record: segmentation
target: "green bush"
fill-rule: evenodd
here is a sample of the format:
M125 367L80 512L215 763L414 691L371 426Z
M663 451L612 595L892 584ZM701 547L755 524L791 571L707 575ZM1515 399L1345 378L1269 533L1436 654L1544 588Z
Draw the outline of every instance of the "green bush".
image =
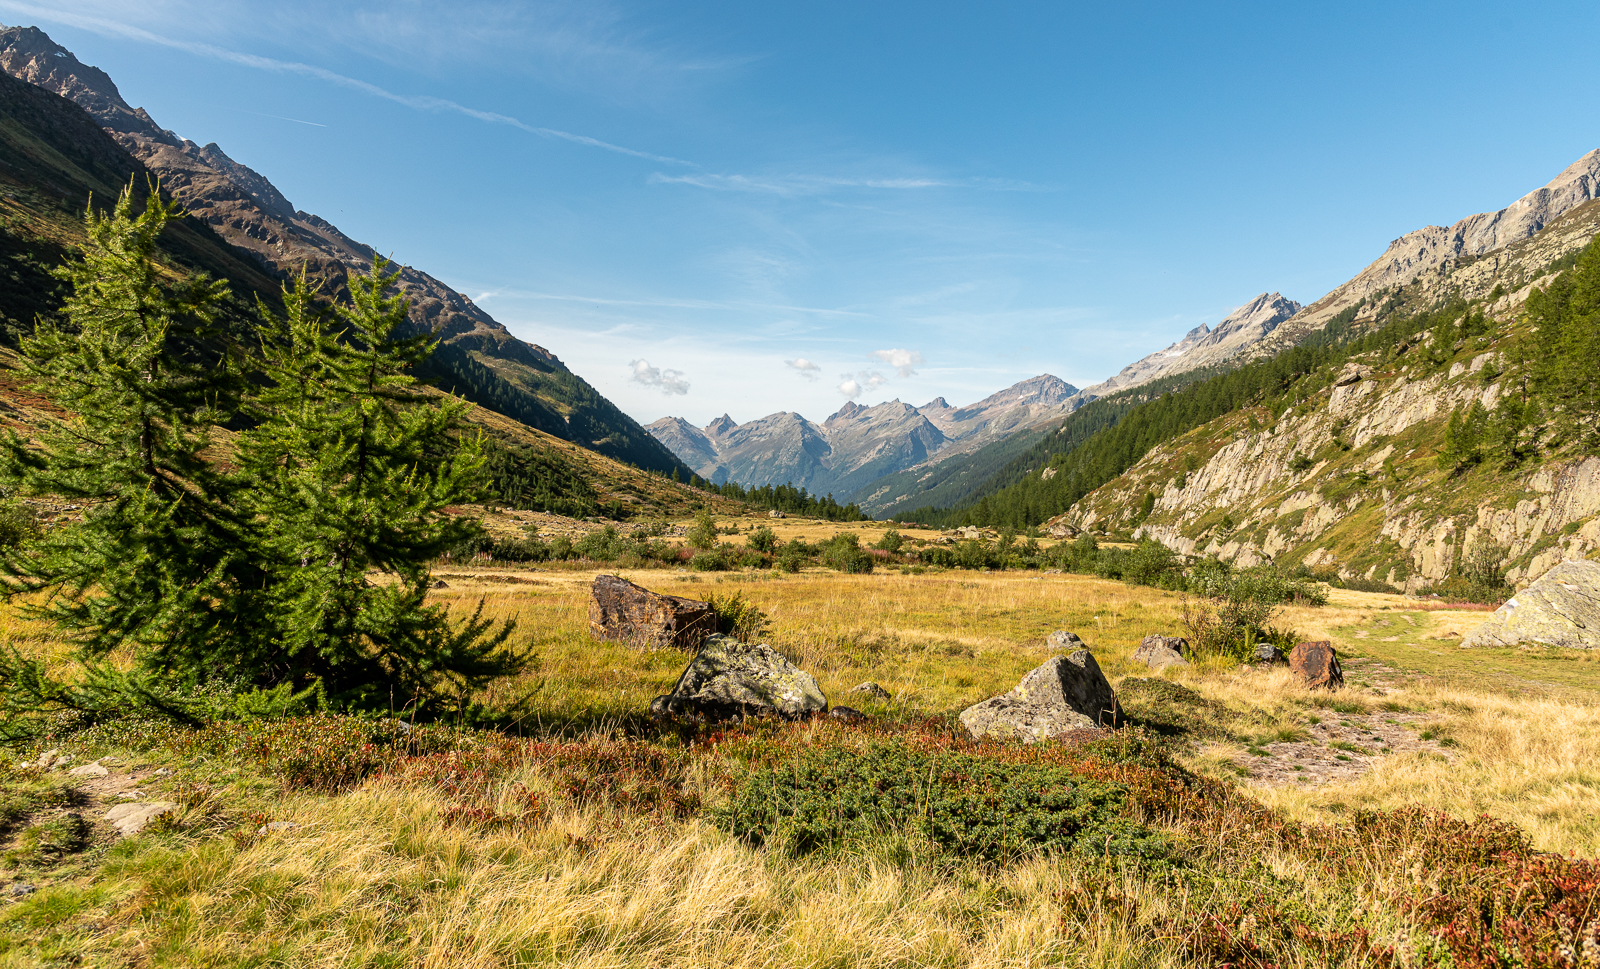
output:
M1122 817L1125 790L1119 784L1088 778L1064 766L1008 763L972 754L922 751L889 742L863 750L835 749L802 752L795 760L750 773L740 784L730 805L717 813L717 820L730 832L756 845L768 844L796 855L869 843L891 833L908 834L943 852L1001 862L1027 853L1070 851L1092 856L1115 855L1159 857L1167 851L1162 837Z
M689 568L697 572L714 571L726 571L729 567L727 560L720 550L706 550L695 553L688 561Z
M859 537L854 534L842 533L835 536L824 545L821 555L824 564L841 572L849 574L861 574L870 573L874 566L874 559L859 545Z
M892 554L900 552L904 544L904 538L898 530L888 529L874 547Z
M763 553L773 553L778 547L778 541L774 532L765 524L750 533L747 539L747 547Z
M735 592L722 598L714 594L708 600L717 619L719 631L745 642L754 642L760 638L768 626L768 617L759 607L744 598L742 592Z

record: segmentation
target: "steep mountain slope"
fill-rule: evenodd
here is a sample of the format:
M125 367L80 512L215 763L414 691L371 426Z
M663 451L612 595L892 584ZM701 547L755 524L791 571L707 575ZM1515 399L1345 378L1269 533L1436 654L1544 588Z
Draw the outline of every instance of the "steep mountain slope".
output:
M1272 353L1305 337L1351 306L1363 300L1371 302L1405 288L1413 289L1407 296L1438 296L1447 276L1463 283L1492 278L1514 289L1529 279L1514 276L1515 270L1530 271L1533 267L1520 258L1514 267L1492 253L1541 233L1567 213L1600 196L1600 148L1581 157L1545 185L1497 211L1470 215L1449 227L1429 226L1406 234L1390 243L1383 254L1350 280L1323 296L1280 327L1272 340L1264 342L1259 352ZM1489 263L1464 280L1454 273L1486 258Z
M796 413L783 412L741 425L726 414L699 430L680 418L665 417L646 428L705 479L720 483L731 480L749 486L791 483L817 494L854 495L865 493L879 480L912 467L932 466L948 457L969 453L1027 428L1045 424L1071 411L1081 401L1077 389L1053 376L1043 375L1016 384L968 407L952 407L941 397L919 408L895 400L871 406L848 402L819 426Z
M303 267L330 297L345 295L347 273L370 266L374 248L351 239L324 219L296 209L265 177L231 159L215 144L199 146L160 127L143 109L129 106L107 74L83 63L35 27L17 27L0 31L0 66L9 74L74 101L100 123L124 149L162 179L162 186L225 240L249 255L267 275L281 277ZM519 340L468 298L414 267L402 269L399 286L411 301L411 319L418 330L437 332L444 343L436 359L440 380L464 396L546 432L643 467L666 471L684 469L671 453L545 349Z
M92 195L98 205L109 205L131 178L137 190L146 184L147 170L77 105L31 84L0 73L0 313L6 328L3 341L13 346L38 316L57 313L66 292L49 271L74 255L74 247L84 239L83 213ZM736 513L738 504L605 457L479 406L466 418L489 436L491 477L505 504L515 507L634 517L681 516L702 502ZM278 280L191 215L171 225L158 242L164 267L178 277L199 273L229 280L231 294L223 309L227 321L242 330L253 324L257 296L271 303L280 291ZM26 436L48 416L60 416L51 404L14 381L12 352L0 348L0 425ZM228 432L219 430L220 449L227 451Z
M1160 377L1222 364L1257 345L1281 325L1303 310L1302 304L1273 293L1260 295L1226 317L1213 328L1204 324L1192 330L1181 340L1130 365L1104 382L1084 389L1083 393L1090 399L1143 384Z

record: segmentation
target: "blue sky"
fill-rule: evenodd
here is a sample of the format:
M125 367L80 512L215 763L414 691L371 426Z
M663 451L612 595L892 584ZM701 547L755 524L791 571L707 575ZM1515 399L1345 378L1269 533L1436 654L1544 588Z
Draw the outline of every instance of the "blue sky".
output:
M298 206L469 294L520 337L547 347L641 422L674 413L700 424L725 411L741 422L784 409L822 420L847 399L969 402L1040 372L1086 386L1266 290L1308 303L1358 271L1403 232L1509 204L1600 144L1594 84L1596 4L804 3L390 3L56 0L47 6L0 0L0 22L37 25L117 81L126 99L184 137L211 143L266 175Z

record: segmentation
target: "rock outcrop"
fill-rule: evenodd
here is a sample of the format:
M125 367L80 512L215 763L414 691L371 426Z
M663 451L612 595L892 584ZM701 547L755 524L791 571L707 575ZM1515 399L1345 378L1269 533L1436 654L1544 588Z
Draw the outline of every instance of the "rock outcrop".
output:
M1133 655L1134 661L1143 663L1153 669L1159 669L1169 666L1190 666L1185 656L1188 651L1188 641L1180 637L1173 637L1156 634L1145 637Z
M1533 645L1578 649L1600 649L1600 562L1570 561L1559 564L1497 609L1492 618L1470 632L1462 643L1469 647Z
M677 596L655 593L617 576L601 575L592 584L589 617L590 634L596 639L620 642L640 648L672 648L691 649L698 647L718 630L717 618L709 603Z
M1309 689L1320 689L1335 690L1341 688L1344 683L1342 668L1337 658L1337 654L1330 641L1317 641L1297 643L1289 657L1289 666L1296 679Z
M670 693L654 699L649 710L656 718L711 722L756 716L772 716L790 719L829 712L828 702L814 678L766 644L748 644L721 634L706 638Z
M1049 635L1046 640L1046 648L1054 651L1070 652L1086 648L1085 644L1077 634L1067 630L1057 630Z
M1118 716L1114 692L1089 651L1081 648L1069 656L1053 658L1024 676L1017 686L1007 693L971 706L960 714L960 722L973 739L1016 739L1031 743L1052 739L1080 730L1114 726Z

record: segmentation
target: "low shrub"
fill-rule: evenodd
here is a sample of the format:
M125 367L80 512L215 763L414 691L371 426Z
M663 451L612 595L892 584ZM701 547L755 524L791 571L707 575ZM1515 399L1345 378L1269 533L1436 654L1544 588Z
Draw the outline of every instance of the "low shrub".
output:
M729 806L716 815L728 831L757 845L772 844L796 855L866 843L895 832L911 835L942 851L999 862L1027 853L1069 851L1090 855L1161 856L1167 849L1162 837L1123 817L1125 789L1116 783L1085 776L1066 766L1010 763L970 753L927 751L888 742L860 750L834 748L801 752L794 760L754 771L739 785Z

